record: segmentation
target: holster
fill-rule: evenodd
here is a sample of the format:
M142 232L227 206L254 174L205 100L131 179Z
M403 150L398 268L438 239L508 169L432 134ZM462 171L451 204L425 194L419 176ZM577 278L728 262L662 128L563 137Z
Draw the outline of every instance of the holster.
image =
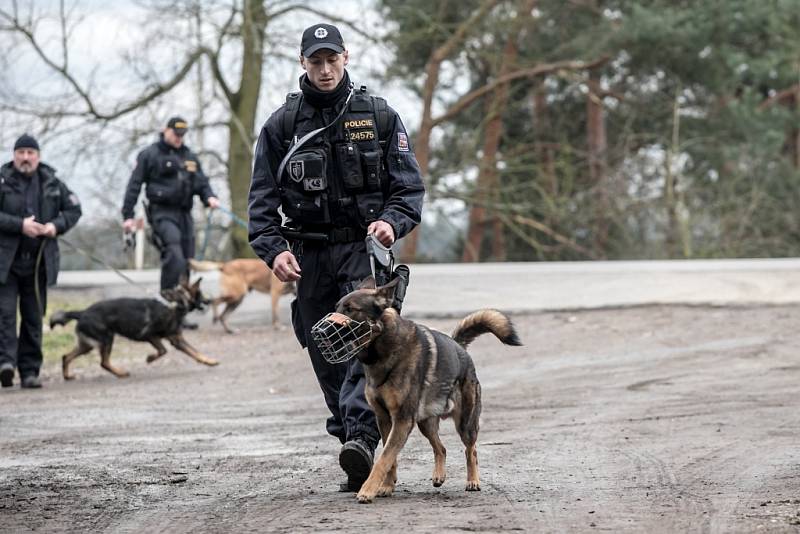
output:
M407 288L410 281L410 270L408 266L404 264L400 264L395 269L391 278L400 278L395 288L393 307L400 313L402 310L402 306L406 293Z
M148 229L147 236L151 243L161 252L164 247L164 243L155 228L154 223L151 212L152 210L150 205L147 201L143 203L146 219L148 223Z
M410 270L408 266L404 264L394 266L394 256L391 248L386 247L381 244L374 235L370 234L365 240L366 248L370 263L370 267L377 286L383 286L399 278L395 288L393 302L392 306L400 313L410 279Z

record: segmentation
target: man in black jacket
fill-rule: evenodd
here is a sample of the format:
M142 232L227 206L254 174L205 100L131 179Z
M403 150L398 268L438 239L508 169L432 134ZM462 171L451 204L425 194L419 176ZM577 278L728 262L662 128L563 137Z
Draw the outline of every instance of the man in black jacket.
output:
M177 116L169 120L158 141L149 146L138 154L137 161L126 190L122 211L124 231L129 232L135 229L134 210L143 182L146 186L146 194L149 205L148 219L153 231L153 239L161 254L161 289L171 289L178 285L181 275L189 275L188 260L194 256L194 231L191 213L194 195L199 195L205 206L215 209L219 206L219 202L202 170L198 157L182 142L188 127L187 121Z
M338 28L326 23L307 28L302 36L300 63L306 72L300 79L301 92L288 95L286 104L273 113L262 128L257 146L249 198L249 239L252 247L282 281L297 281L297 298L292 304L292 322L300 344L308 349L313 367L331 415L327 422L327 431L343 443L338 460L349 478L339 489L357 492L371 469L374 450L380 438L375 417L364 397L365 374L357 359L337 364L327 363L311 339L310 330L319 319L334 309L337 301L371 273L364 240L368 232L374 234L386 247L407 234L420 222L424 188L419 168L400 117L379 98L368 95L365 87L354 89L345 70L349 57ZM286 220L283 228L280 207Z
M46 308L46 287L56 284L60 258L56 236L64 233L76 224L82 213L78 199L56 175L56 170L40 161L39 146L37 140L25 133L14 144L13 160L0 167L0 386L12 387L15 368L18 369L22 388L41 388L39 375L42 359L42 317ZM21 327L17 338L17 300L21 319Z

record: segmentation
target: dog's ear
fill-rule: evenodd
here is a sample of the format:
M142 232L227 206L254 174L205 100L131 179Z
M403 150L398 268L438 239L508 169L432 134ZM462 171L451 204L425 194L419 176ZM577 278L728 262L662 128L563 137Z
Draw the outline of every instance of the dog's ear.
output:
M202 277L199 277L190 288L194 291L198 291L200 288L200 283L202 279Z
M401 280L398 276L388 283L376 289L378 290L377 294L381 295L381 294L385 295L387 294L392 297L393 297L396 287Z
M394 279L387 284L378 288L377 287L376 296L381 301L382 307L387 308L391 305L394 300L394 296L397 285L401 279L399 277Z
M362 280L357 289L375 289L376 287L376 283L375 278L371 275L366 278Z

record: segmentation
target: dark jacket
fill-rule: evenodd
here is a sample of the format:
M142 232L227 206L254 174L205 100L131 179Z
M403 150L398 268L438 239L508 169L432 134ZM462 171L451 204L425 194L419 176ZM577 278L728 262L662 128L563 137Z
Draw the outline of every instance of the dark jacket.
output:
M254 252L270 266L277 255L289 248L280 231L282 219L278 209L287 198L286 183L281 188L275 179L279 165L288 149L284 139L283 122L286 108L286 104L272 114L262 128L256 149L253 174L249 194L249 240ZM381 137L382 152L381 156L382 198L379 202L377 218L391 224L398 239L406 235L420 222L424 190L420 169L410 145L407 133L398 114L387 106L386 134ZM345 120L353 111L353 101L349 112L333 126L310 141L305 147L328 147L327 179L332 182L327 189L330 208L330 228L342 227L342 220L335 215L337 202L346 194L337 149L341 145ZM301 137L306 133L325 125L335 118L344 103L344 97L332 108L321 110L313 107L304 100L298 110L294 126L294 136ZM357 216L360 207L357 202L345 209L339 208L341 217L346 210ZM310 196L298 202L309 201L309 209L320 203L319 197ZM354 138L369 132L360 124L351 133ZM366 224L362 217L360 224L350 219L345 225L359 224L365 230ZM290 220L293 225L305 226L306 220ZM282 211L292 219L291 210L284 205Z
M126 190L122 211L123 219L133 218L135 205L140 193L142 184L146 184L146 195L149 202L154 205L191 210L195 193L199 195L204 204L208 207L208 198L216 196L203 172L197 155L184 145L179 148L173 147L165 142L161 133L160 139L140 152Z
M25 187L22 181L26 179L14 170L13 163L9 162L0 167L0 283L6 282L11 265L14 260L22 235L22 225L24 217L28 215L25 211ZM64 234L77 223L82 213L78 198L62 181L57 178L55 169L41 162L38 168L41 188L41 218L38 222L44 224L51 221L55 226L59 235ZM48 285L55 285L60 263L59 247L56 239L45 239L43 257Z

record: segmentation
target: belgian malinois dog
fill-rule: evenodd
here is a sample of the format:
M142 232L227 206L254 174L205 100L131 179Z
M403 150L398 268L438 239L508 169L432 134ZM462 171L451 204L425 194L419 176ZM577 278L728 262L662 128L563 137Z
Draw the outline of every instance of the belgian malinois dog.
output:
M115 333L135 341L148 341L158 352L147 356L147 363L151 363L168 352L161 340L166 339L176 348L200 363L211 366L218 365L217 361L201 354L184 339L182 332L182 323L186 314L197 309L202 310L208 302L200 290L200 278L193 285L184 280L173 289L167 289L160 291L164 301L154 298L119 298L100 301L81 311L56 311L51 317L49 326L64 325L73 319L78 321L75 329L77 344L73 350L62 357L62 371L64 380L76 378L69 371L69 366L74 359L89 352L96 347L101 354L101 367L120 378L128 377L129 373L111 365L110 358Z
M200 261L189 259L190 268L195 271L220 271L220 294L211 299L211 304L214 324L219 321L227 333L234 333L227 323L228 316L240 305L244 298L252 289L271 296L272 326L277 328L279 324L278 312L280 296L295 292L295 283L283 283L275 276L267 265L261 259L236 259L223 262ZM224 310L218 314L217 305L225 304Z
M445 449L438 435L439 420L452 416L457 431L466 448L467 478L466 491L480 491L476 446L481 408L481 390L473 362L465 348L476 338L485 333L493 333L504 345L522 345L509 318L499 311L488 309L478 310L461 320L451 337L401 317L391 305L396 281L376 289L374 280L370 276L358 289L339 300L335 314L341 321L364 325L365 340L356 356L364 365L366 377L366 398L376 414L384 449L357 495L358 502L369 503L377 496L391 496L396 482L397 458L415 424L432 445L435 463L432 478L433 485L439 488L445 481Z

